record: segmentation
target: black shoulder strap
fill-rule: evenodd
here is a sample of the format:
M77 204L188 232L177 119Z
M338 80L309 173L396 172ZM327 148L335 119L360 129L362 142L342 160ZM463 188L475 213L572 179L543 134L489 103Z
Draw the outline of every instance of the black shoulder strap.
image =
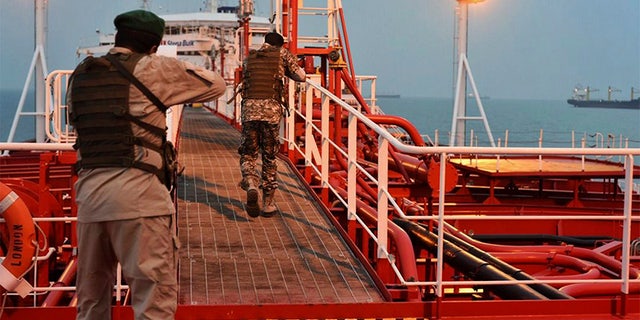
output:
M169 108L165 104L160 101L155 95L130 72L122 65L114 55L108 54L105 56L116 68L116 69L132 83L152 102L164 113Z

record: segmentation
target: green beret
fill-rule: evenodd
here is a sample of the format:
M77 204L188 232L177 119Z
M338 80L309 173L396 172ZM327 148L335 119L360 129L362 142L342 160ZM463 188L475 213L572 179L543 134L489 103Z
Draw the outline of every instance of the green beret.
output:
M145 10L134 10L132 11L126 12L119 15L114 19L114 24L117 29L130 29L149 33L162 38L164 33L165 21L153 13Z

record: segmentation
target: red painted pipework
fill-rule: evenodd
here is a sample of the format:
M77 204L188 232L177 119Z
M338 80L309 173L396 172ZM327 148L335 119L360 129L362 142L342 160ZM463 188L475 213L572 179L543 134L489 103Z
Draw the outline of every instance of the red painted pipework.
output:
M339 9L339 14L341 22L343 34L344 34L346 51L347 52L348 64L350 67L351 76L354 80L355 78L355 73L353 61L350 48L349 41L344 14L342 6L340 6Z
M601 267L594 263L585 261L577 258L557 253L550 254L539 252L497 252L495 253L491 253L491 255L509 264L526 264L547 265L551 264L569 268L581 272L580 274L549 276L535 276L536 279L565 279L569 280L574 279L597 279L602 276ZM557 284L550 284L556 287L562 286Z
M617 283L599 283L595 284L589 283L581 283L577 284L573 284L567 285L559 289L560 291L569 295L576 298L588 296L610 296L617 295L621 293L621 284ZM629 283L629 294L640 294L640 283Z
M366 183L361 177L357 177L356 180L357 181L356 188L356 192L360 199L362 199L369 203L376 203L377 195L373 189L369 186ZM330 173L330 180L334 179L338 179L339 176L343 180L338 180L341 182L334 182L337 183L342 183L346 184L347 177L348 173L342 169L339 171L334 171ZM320 182L319 178L316 182ZM373 191L373 196L371 195Z
M358 175L356 177L357 183L364 191L368 196L368 197L373 199L377 199L377 191L372 188L363 178L362 176ZM337 152L335 154L337 162L338 162L345 172L346 172L348 166L346 161L342 155L341 153Z
M419 159L414 156L401 153L397 153L396 158L397 156L398 162L402 165L404 170L417 182L428 182L428 175L429 169L425 163L425 162ZM392 167L389 169L396 169L398 168Z
M58 281L51 286L53 287L60 287L67 286L72 283L76 276L77 270L77 258L72 258L67 265L64 271L60 276ZM51 307L58 306L61 299L66 293L62 291L51 291L47 296L41 307Z
M388 223L388 233L395 242L398 253L398 260L400 263L400 269L402 274L405 279L419 279L415 262L416 261L411 240L406 232L390 220ZM376 225L378 216L377 210L371 207L361 200L357 200L356 209L365 222ZM340 187L336 181L329 181L332 186L343 198L347 198L347 191ZM417 290L417 287L413 287L413 289Z
M493 252L539 252L548 253L557 252L596 263L618 274L622 273L622 266L621 262L601 253L592 250L566 245L518 246L490 244L478 241L468 236L454 227L447 224L445 227L448 232L486 251ZM640 279L640 272L637 268L629 267L629 277L632 279Z
M571 282L569 280L580 280L599 279L603 279L602 272L597 268L593 268L584 273L571 275L559 275L555 276L551 275L536 275L534 278L542 280L554 280L559 278L559 277L563 280L568 280L567 282ZM560 287L569 283L564 284L552 283L551 286L556 287Z
M371 110L361 94L355 84L355 80L346 72L343 67L337 71L341 80L342 79L349 90L354 96L366 114L371 114Z
M496 252L491 254L494 256L511 263L532 264L552 264L570 268L577 271L584 272L594 268L600 268L597 264L559 253L551 253L553 254L538 252Z
M491 244L478 241L468 236L454 227L447 224L444 228L453 235L483 250L491 252L491 254L501 259L510 254L520 260L516 261L526 262L528 256L537 255L536 259L546 259L553 257L567 263L573 263L575 266L588 267L592 264L581 260L582 259L588 260L597 266L599 275L602 266L614 272L621 273L621 263L603 254L582 248L578 248L571 246L554 246L550 245L534 246L514 246ZM613 295L620 294L621 290L621 284L603 283L587 283L585 284L573 284L567 285L559 289L562 292L575 298L587 296L602 295ZM635 294L640 293L640 283L630 283L629 288L629 292ZM636 279L640 278L640 272L635 268L629 267L629 278ZM587 275L583 275L584 278L592 279L593 275L589 271ZM557 253L561 253L566 258L561 258ZM549 256L550 252L555 256ZM572 258L576 260L569 260Z
M377 124L390 125L394 125L400 127L408 133L414 145L419 146L427 146L419 132L413 124L404 118L398 116L388 115L376 115L370 114L366 116L371 120Z

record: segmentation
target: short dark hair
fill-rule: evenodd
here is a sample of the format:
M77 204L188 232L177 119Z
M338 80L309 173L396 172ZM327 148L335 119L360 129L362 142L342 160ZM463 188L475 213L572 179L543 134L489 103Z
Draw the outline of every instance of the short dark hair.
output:
M270 32L265 35L265 43L278 47L281 47L284 43L284 38L278 33L274 32Z

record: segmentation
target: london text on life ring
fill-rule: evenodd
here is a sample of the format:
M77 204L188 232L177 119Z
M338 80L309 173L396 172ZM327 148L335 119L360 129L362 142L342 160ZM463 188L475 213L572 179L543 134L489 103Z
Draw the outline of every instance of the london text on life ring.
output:
M5 219L6 225L6 230L9 236L9 243L6 245L8 250L6 257L0 266L0 286L9 291L13 291L18 293L24 298L32 289L31 285L21 276L31 267L33 257L37 250L35 242L36 237L34 224L30 213L25 203L20 199L16 193L3 183L0 183L0 215Z

